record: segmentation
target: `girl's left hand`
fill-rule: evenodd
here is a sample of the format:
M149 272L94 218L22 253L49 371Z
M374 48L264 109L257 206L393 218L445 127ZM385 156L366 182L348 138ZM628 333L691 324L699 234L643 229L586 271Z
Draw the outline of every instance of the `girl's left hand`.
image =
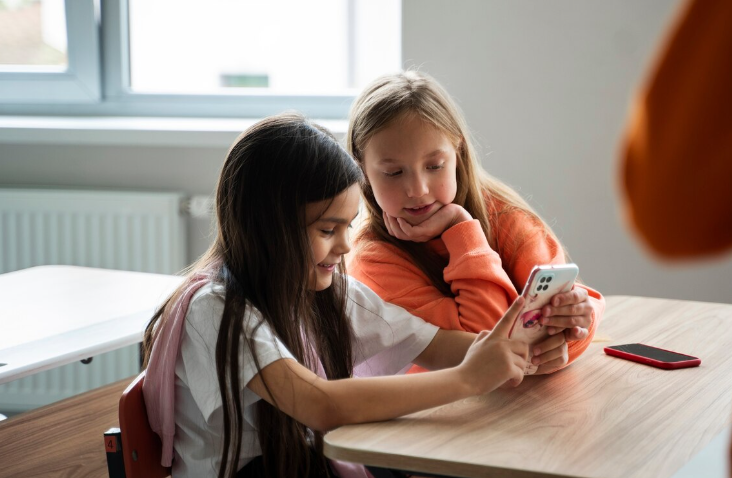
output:
M462 207L453 203L451 203L443 206L428 219L422 223L416 226L412 226L403 218L390 216L384 212L383 217L389 234L397 238L403 240L417 242L426 242L440 235L446 230L455 225L462 222L471 220L472 216Z
M531 363L538 366L537 374L546 374L557 370L565 366L569 362L567 341L564 334L556 334L533 346L530 349L533 355L531 359Z
M589 334L588 328L591 324L592 314L593 310L589 300L587 289L577 287L568 292L556 294L552 299L550 305L543 306L542 313L541 324L548 326L548 331L550 335L555 335L563 331L566 341L574 341L586 338Z

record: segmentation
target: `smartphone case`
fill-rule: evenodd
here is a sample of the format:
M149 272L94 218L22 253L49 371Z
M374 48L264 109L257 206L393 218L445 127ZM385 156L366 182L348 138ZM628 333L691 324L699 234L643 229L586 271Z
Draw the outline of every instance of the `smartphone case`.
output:
M622 350L614 347L623 347L622 345L616 346L605 347L604 352L609 355L667 370L694 367L700 365L701 361L699 358L664 349L643 344L646 348L647 347L669 353L687 356L689 360L682 360L671 362L659 360L653 358Z
M552 297L558 293L570 291L573 287L579 271L577 264L569 264L547 265L535 266L532 270L522 293L526 301L511 329L509 336L533 345L542 341L548 336L547 327L540 323L541 313L541 308L549 303ZM525 371L527 375L534 374L539 367L530 363L532 355L530 348L529 353L529 362Z

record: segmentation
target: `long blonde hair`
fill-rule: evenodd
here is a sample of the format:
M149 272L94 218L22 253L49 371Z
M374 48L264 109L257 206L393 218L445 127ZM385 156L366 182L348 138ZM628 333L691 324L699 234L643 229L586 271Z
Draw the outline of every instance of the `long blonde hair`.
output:
M478 219L489 245L498 252L502 247L497 243L493 225L499 216L511 212L521 212L543 227L545 232L560 244L549 227L519 194L509 186L488 174L479 163L464 116L450 96L436 80L425 73L410 70L401 73L379 77L364 89L351 107L347 140L347 148L365 172L363 152L373 136L396 120L407 115L413 115L434 126L452 142L457 154L456 180L457 184L456 196L453 202L465 208L473 218ZM357 250L368 246L367 236L389 243L408 253L418 266L445 295L452 295L448 285L443 281L442 270L446 264L423 244L400 240L389 235L383 220L382 210L376 200L368 178L361 188L368 213L365 222L356 239ZM512 238L517 244L523 238Z

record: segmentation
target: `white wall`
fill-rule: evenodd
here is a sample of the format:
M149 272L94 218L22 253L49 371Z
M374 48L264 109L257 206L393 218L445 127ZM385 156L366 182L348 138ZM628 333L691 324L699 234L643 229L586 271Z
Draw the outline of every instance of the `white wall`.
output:
M630 97L642 77L658 41L679 1L593 0L528 1L524 0L404 0L404 59L436 77L457 98L481 147L485 169L519 189L553 226L580 267L583 280L606 294L628 294L730 302L726 279L732 278L732 258L670 266L652 259L622 223L616 180L618 145ZM18 144L0 142L0 184L42 185L182 191L189 194L211 194L227 147L191 147ZM189 228L189 260L199 255L207 247L209 226L206 220L193 220Z
M553 227L580 268L583 281L607 294L627 294L728 302L731 296L726 283L732 275L732 257L670 266L652 257L623 223L618 182L618 160L619 144L629 102L680 2L676 0L637 1L633 0L459 0L403 0L403 59L438 79L455 98L463 110L474 135L482 149L482 163L487 170L518 189Z

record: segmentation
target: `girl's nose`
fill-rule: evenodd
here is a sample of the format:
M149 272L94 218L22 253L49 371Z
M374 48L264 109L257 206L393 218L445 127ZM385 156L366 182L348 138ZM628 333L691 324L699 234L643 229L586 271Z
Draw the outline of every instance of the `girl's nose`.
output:
M351 247L347 231L345 234L341 236L340 240L336 243L333 251L340 255L344 255L351 251Z
M420 174L415 174L410 180L407 186L407 195L410 197L419 197L423 196L428 193L427 180Z

